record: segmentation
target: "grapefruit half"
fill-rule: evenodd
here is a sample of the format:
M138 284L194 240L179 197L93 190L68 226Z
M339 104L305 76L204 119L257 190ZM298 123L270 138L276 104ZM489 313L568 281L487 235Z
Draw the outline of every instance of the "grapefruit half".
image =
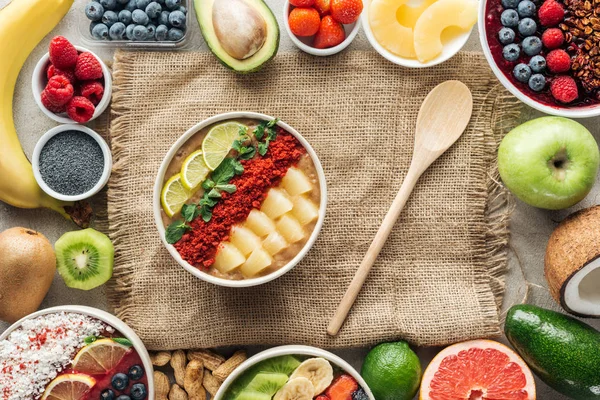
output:
M424 373L420 390L420 400L454 400L458 399L471 400L536 400L536 394L534 378L529 368L520 356L503 344L488 340L475 340L456 344L448 347L439 353L431 362Z

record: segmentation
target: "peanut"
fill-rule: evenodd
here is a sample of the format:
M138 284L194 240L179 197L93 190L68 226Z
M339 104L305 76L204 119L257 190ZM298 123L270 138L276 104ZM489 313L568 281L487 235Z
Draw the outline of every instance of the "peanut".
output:
M176 383L181 387L185 386L184 385L184 381L186 365L187 364L185 351L181 350L177 350L173 352L171 359L170 364L174 371L174 375Z
M170 388L170 383L168 377L163 373L158 371L154 371L154 378L155 392L156 400L168 400L168 396Z
M186 369L184 381L184 388L188 395L190 400L206 400L206 391L202 385L203 378L204 372L204 367L202 362L198 360L193 360L188 363Z
M171 358L171 352L167 351L159 351L161 352L151 353L150 356L153 365L155 366L159 366L161 367L166 365L170 362Z
M225 358L209 350L201 349L195 350L189 350L187 353L188 360L199 360L203 362L205 368L211 371L213 371L219 367L225 360Z
M221 382L210 373L205 373L204 376L203 381L203 385L208 392L214 397L219 389L221 385L222 382Z
M214 377L221 381L224 381L240 364L244 362L247 358L246 352L241 350L236 352L227 360L222 364L215 370L213 372Z
M177 384L173 384L169 393L169 400L188 400L188 396L184 390Z

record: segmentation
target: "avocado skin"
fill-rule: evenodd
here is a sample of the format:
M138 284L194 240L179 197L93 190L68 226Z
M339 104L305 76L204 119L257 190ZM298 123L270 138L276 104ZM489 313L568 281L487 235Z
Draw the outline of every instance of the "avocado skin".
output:
M512 307L508 312L505 325L505 332L509 341L534 372L547 384L559 392L573 399L580 400L587 400L600 399L600 333L590 326L571 317L532 305L518 305Z

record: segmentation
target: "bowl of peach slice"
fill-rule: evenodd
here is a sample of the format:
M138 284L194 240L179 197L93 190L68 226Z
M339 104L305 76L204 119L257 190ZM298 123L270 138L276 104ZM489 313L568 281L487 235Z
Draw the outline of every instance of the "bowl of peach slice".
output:
M154 189L154 213L158 231L168 251L182 267L200 279L222 286L235 287L255 286L272 280L291 270L306 254L315 242L324 220L327 197L325 177L319 160L311 146L296 130L279 120L262 114L247 112L233 112L211 117L188 130L169 150L159 170Z
M361 16L362 26L369 41L378 53L393 63L407 67L418 68L434 66L447 60L455 55L464 45L467 41L477 20L478 10L478 2L474 0L364 0L368 2Z

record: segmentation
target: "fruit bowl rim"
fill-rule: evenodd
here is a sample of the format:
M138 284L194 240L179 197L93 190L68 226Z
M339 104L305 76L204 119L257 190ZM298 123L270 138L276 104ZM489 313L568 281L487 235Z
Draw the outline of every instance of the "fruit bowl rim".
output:
M496 77L505 88L522 102L531 107L546 114L562 117L573 118L590 118L600 116L600 104L582 107L569 108L546 105L528 96L511 82L500 69L496 63L489 47L486 32L486 12L488 0L479 0L478 25L478 31L481 46L486 59Z
M221 385L214 397L213 400L223 400L225 394L230 385L241 375L251 367L256 364L262 361L273 358L288 355L300 355L317 357L321 357L334 364L353 377L365 391L370 400L376 400L369 387L360 374L347 362L340 357L332 353L322 349L310 346L298 345L287 345L272 348L261 352L248 359L238 366L226 379Z
M161 241L175 261L182 267L196 277L207 282L220 286L239 288L257 286L271 281L283 275L293 269L306 255L312 247L320 233L325 219L327 200L327 187L325 173L316 152L305 138L291 126L280 120L277 125L295 137L307 151L313 162L318 176L321 195L318 218L315 226L308 240L296 256L284 266L269 274L261 277L238 280L231 280L213 276L193 266L184 260L174 246L166 241L165 234L165 227L162 220L161 192L164 185L163 181L168 167L178 150L196 133L207 126L220 122L243 118L259 120L271 120L275 118L261 113L245 112L232 112L217 114L202 121L188 129L170 148L163 160L158 171L153 190L153 210L155 222Z
M139 336L124 322L115 316L105 311L93 307L76 305L63 305L39 310L20 319L11 325L0 336L0 341L6 339L12 332L21 327L24 321L43 315L63 312L68 313L76 313L92 317L101 321L113 327L131 341L143 364L148 383L148 399L153 399L155 394L153 371L153 366L148 351Z
M44 89L44 84L41 82L47 82L46 67L49 62L49 52L47 52L39 60L34 69L32 76L32 89L34 100L42 112L54 121L65 124L80 124L67 116L54 113L47 109L41 102L41 94ZM102 68L104 81L104 91L102 99L95 108L94 114L90 120L80 125L86 124L94 120L102 114L107 109L112 97L112 77L110 71L107 66L97 54L86 48L75 45L74 47L80 52L89 52L98 60Z

